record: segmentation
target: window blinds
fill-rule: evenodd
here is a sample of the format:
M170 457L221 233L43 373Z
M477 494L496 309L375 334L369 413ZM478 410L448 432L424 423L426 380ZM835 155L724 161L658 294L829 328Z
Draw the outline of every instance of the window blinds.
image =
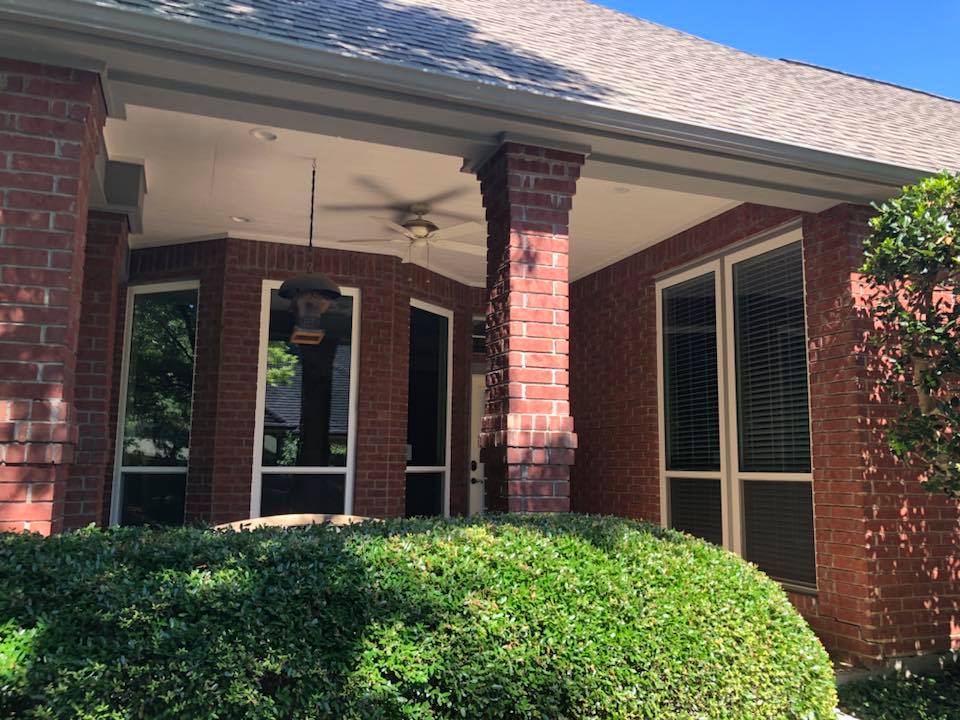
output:
M737 263L733 268L734 317L739 445L739 470L745 472L810 472L810 446L802 259L800 243L794 243L768 253Z
M664 373L664 389L666 466L668 470L720 470L720 458L717 356L716 298L714 273L708 274L664 289L662 293Z
M744 480L743 484L745 557L773 578L812 586L816 585L812 487L810 482L770 481Z
M721 480L678 478L669 478L670 524L674 529L686 532L718 545L723 545L722 527Z

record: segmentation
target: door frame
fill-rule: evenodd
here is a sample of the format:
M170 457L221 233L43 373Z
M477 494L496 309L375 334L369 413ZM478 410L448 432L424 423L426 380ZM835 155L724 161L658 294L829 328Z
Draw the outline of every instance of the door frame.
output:
M467 500L467 509L468 515L482 514L486 508L485 467L479 456L480 448L480 432L485 411L486 391L486 371L482 372L471 372L470 417L470 467L475 460L478 469L469 471L469 482ZM474 512L471 504L473 495L474 478L480 478L480 508ZM477 417L474 408L477 393L481 397L479 417ZM473 426L476 418L476 428ZM479 384L481 389L477 392ZM473 452L476 446L476 453Z
M445 464L441 466L405 466L405 479L408 474L442 473L443 480L442 501L442 511L443 517L450 517L450 485L451 451L453 379L453 344L454 312L450 309L411 297L409 306L420 310L443 317L447 320L446 406L445 419Z

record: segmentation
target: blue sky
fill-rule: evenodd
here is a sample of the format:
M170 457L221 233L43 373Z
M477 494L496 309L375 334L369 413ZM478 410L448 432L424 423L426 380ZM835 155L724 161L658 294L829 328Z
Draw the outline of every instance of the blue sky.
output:
M604 5L705 38L762 56L799 60L960 99L960 51L956 45L960 33L960 0L793 0L595 0Z

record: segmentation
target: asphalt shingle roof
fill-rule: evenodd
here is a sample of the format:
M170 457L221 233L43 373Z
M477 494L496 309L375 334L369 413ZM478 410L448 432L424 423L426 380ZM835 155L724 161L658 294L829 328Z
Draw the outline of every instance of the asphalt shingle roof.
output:
M831 152L924 170L960 169L960 102L798 63L762 58L579 0L79 0L294 43L345 56L360 57L475 81Z

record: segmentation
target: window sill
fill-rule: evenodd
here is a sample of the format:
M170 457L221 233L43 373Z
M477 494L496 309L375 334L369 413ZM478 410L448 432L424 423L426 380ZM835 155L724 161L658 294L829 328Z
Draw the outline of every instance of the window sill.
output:
M779 580L777 581L785 591L812 597L818 597L819 593L818 589L814 586L803 585Z

